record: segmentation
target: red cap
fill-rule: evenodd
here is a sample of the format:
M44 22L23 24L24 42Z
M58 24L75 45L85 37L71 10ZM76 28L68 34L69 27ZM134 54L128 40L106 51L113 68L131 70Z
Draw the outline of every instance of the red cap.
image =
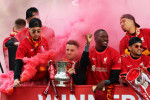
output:
M137 23L136 22L134 16L133 16L130 14L125 14L123 15L122 15L121 19L124 18L130 19L134 21L135 25L135 26L139 28L141 26Z

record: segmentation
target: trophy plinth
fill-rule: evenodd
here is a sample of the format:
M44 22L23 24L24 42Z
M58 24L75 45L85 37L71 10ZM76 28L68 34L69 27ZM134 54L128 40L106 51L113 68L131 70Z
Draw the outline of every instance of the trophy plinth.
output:
M60 83L55 86L65 87L68 85L64 84L64 82L68 82L70 79L70 78L66 72L67 70L67 66L69 63L70 62L62 61L57 61L56 64L56 68L57 72L55 76L55 80L59 82Z

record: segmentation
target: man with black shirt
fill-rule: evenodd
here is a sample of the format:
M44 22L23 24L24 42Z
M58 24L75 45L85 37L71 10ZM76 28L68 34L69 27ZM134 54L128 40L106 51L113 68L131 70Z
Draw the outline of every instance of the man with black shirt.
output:
M86 73L85 68L80 66L80 63L77 59L78 52L79 46L78 42L74 40L69 40L66 44L66 59L67 61L71 61L75 63L74 64L72 68L68 69L68 71L67 71L71 76L73 78L74 84L79 85L84 85L85 83L85 79Z
M26 23L24 19L17 19L17 20L16 19L14 24L13 31L11 32L10 36L5 39L3 43L3 49L5 51L5 49L7 49L9 46L18 46L19 43L18 42L14 37L16 35L22 30L26 27ZM7 47L7 48L6 47Z
M16 54L16 60L15 64L14 77L14 87L20 87L21 83L20 82L20 76L22 72L23 64L24 66L23 59L25 57L30 58L38 54L39 53L40 53L44 52L48 50L48 47L47 42L45 38L41 36L41 32L42 24L41 20L37 18L34 18L30 20L29 25L29 33L28 33L26 38L19 44ZM38 71L46 74L47 70L48 69L42 66L41 65ZM43 78L45 78L44 76Z
M5 61L6 69L9 68L9 70L13 70L14 68L14 64L15 58L16 50L19 44L18 40L14 37L22 30L26 27L26 21L23 19L19 19L21 18L17 19L16 19L13 27L13 31L11 32L9 37L5 38L5 40L3 42L3 52Z

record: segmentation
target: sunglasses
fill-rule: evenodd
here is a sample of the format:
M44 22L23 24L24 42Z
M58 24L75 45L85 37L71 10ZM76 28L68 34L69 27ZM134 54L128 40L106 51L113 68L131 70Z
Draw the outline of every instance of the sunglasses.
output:
M137 48L141 48L142 50L143 46L141 45L135 45L136 50Z
M41 30L31 30L32 33L37 33L35 32L40 33L41 33Z

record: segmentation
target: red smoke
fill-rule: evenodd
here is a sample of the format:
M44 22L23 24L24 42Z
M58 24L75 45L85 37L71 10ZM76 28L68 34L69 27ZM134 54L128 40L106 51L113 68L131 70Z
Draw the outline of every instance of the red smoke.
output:
M10 32L12 31L12 27L15 19L20 18L25 18L25 12L29 7L33 7L33 6L38 8L40 13L40 16L44 25L53 28L55 32L56 37L55 39L55 43L52 48L57 51L57 53L60 57L64 56L65 50L65 46L66 42L70 39L74 39L78 41L81 45L80 52L79 56L80 56L85 44L85 34L92 33L96 30L102 28L100 29L104 29L108 32L109 36L109 45L119 51L119 48L118 48L120 40L125 34L121 29L120 26L120 16L123 14L128 13L132 14L135 18L137 23L138 23L143 27L149 28L150 24L150 14L148 10L150 9L150 5L149 7L150 1L148 0L114 0L116 1L108 0L74 0L73 5L71 0L22 0L24 1L18 0L10 0L6 4L6 0L1 0L0 3L0 12L2 12L0 15L1 16L0 23L1 28L0 33L0 41L1 39L0 45L1 43L0 54L1 58L0 59L4 68L5 68L4 59L2 51L2 43L4 38L9 36ZM49 58L44 61L40 59L36 58L31 58L30 61L27 59L23 61L28 62L27 67L32 66L34 71L34 72L31 76L35 75L36 70L35 69L35 65L46 63L48 62ZM10 79L8 74L8 76L0 77L0 82L6 82L8 85L8 81L2 81L8 78L11 82L12 83L14 82ZM7 89L7 85L3 85L1 87ZM24 72L25 77L27 75L28 77L28 74ZM94 45L94 39L91 44ZM26 69L25 72L31 72ZM12 77L14 75L9 75ZM33 60L37 60L36 62ZM8 87L9 89L9 84Z
M55 52L51 51L48 51L43 53L39 53L35 56L30 58L24 58L23 61L25 64L23 67L23 71L21 75L21 80L20 78L21 82L23 82L28 81L33 78L36 74L36 73L39 68L39 72L40 71L48 69L48 64L49 60L54 60L54 59L56 56ZM42 69L37 67L41 67L42 65Z
M24 58L23 61L25 63L23 67L23 72L22 72L20 81L23 82L28 81L33 78L35 77L36 73L36 72L40 70L41 71L48 69L48 64L49 60L54 60L56 56L55 52L51 51L47 51L47 52L37 54L36 56L29 58ZM14 72L12 71L7 72L9 73L4 73L0 75L0 92L4 93L5 94L11 95L13 91L14 76ZM37 68L40 67L41 67L42 65L42 68ZM37 76L36 78L38 78Z
M5 94L11 95L13 91L13 86L14 80L13 75L14 77L14 73L15 72L11 71L10 72L3 74L0 75L0 85L1 83L0 88L0 92L1 92Z
M2 29L0 33L2 37L4 37L8 36L12 29L13 23L16 18L25 18L25 12L29 7L34 6L38 8L40 13L40 16L44 25L53 28L56 34L56 37L60 36L64 37L67 35L68 38L66 40L62 39L65 41L69 39L77 39L83 47L85 43L85 34L93 32L97 29L102 28L106 30L108 32L110 41L109 44L111 46L118 50L119 41L124 34L120 27L120 16L125 13L129 13L135 16L136 21L143 27L149 27L150 17L150 13L146 10L150 9L150 1L148 0L140 1L142 0L119 0L115 1L107 0L48 0L40 1L42 0L21 1L17 0L13 1L10 1L7 3L3 0L0 1L1 2L0 11L4 13L1 14L2 19L0 19L1 23L1 29ZM63 41L60 39L56 38L57 40L55 41ZM81 49L81 53L82 51L84 49ZM0 39L3 41L3 38Z
M25 12L29 7L33 7L33 6L38 8L40 13L40 18L42 19L43 25L50 27L54 29L56 35L55 44L52 49L60 49L60 55L64 55L65 45L66 41L70 39L74 39L78 41L80 43L81 47L79 56L80 56L85 44L85 34L92 33L96 30L100 28L104 29L108 32L109 36L109 45L119 51L119 48L118 48L120 40L125 34L121 29L120 26L120 16L123 14L128 13L132 14L135 18L137 23L138 23L142 26L140 27L144 27L148 28L150 26L149 21L150 23L150 13L148 12L150 2L149 0L118 0L114 1L110 0L74 0L73 4L72 5L72 0L42 0L44 1L38 0L29 0L31 1L26 0L22 1L18 0L9 1L8 3L4 3L7 2L4 0L0 0L1 4L0 8L1 13L0 26L1 26L0 35L1 45L3 41L4 37L5 37L9 36L10 32L11 32L14 20L18 18L25 18ZM4 61L2 56L1 57L1 60L3 67L5 66ZM2 46L1 47L0 50L1 55L2 55ZM91 44L94 45L94 39Z

